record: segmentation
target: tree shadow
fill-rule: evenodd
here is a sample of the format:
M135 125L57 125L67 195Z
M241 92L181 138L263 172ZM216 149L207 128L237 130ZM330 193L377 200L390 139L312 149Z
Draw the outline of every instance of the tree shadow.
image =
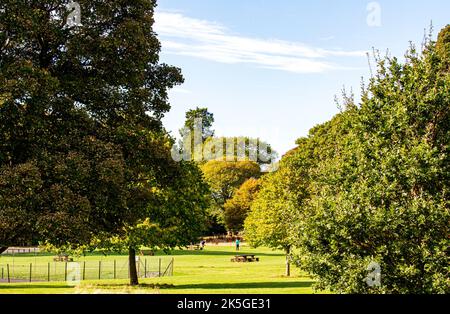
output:
M176 285L170 288L175 290L188 289L235 289L256 289L265 288L269 289L292 288L310 288L315 283L312 281L303 281L301 282L258 282L236 283L214 283L194 284Z
M173 256L196 255L203 256L201 255L208 256L206 255L213 256L225 256L248 255L255 255L256 257L263 256L270 256L274 257L285 256L281 253L275 253L277 252L269 253L261 253L253 251L247 251L244 249L240 251L221 251L207 250L209 249L203 250L189 250L178 250L170 252L165 253L161 251L155 252L155 256Z
M88 285L89 287L102 288L114 288L112 289L128 287L129 288L138 288L157 289L171 289L176 287L172 284L158 283L141 283L137 286L131 286L130 284L118 283L95 283L97 284Z
M40 284L29 285L23 284L18 284L4 283L0 282L0 290L5 289L54 289L62 289L75 288L72 286L67 286L63 285L59 286L60 285Z
M266 253L260 253L256 251L247 251L246 248L243 248L239 251L224 251L214 250L214 247L208 247L203 250L189 250L184 248L166 252L161 250L156 250L153 256L161 257L168 256L184 256L188 255L211 256L225 256L246 255L252 254L256 256L266 256L279 257L285 255L282 253L272 252ZM90 257L97 257L120 256L127 257L129 253L125 252L111 252L106 254L101 252L89 252L84 255L76 256L77 258ZM53 256L56 254L49 253L39 253L35 256L34 254L23 254L12 256L14 255L2 255L2 257L16 258L21 257L48 257ZM145 255L146 257L151 255Z

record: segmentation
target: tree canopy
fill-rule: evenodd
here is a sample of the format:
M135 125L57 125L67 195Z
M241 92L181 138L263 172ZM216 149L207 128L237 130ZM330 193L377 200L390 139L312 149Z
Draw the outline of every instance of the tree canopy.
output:
M342 111L331 120L312 129L308 137L297 140L298 147L285 155L277 172L266 175L261 181L260 191L252 204L250 213L245 222L246 237L253 246L265 245L275 248L291 248L290 254L297 265L317 279L316 288L345 293L447 293L450 287L447 279L450 211L448 194L450 169L449 154L450 140L449 133L450 74L448 70L449 50L449 26L439 33L437 44L429 39L421 53L412 46L406 55L406 62L402 63L395 57L381 57L376 53L377 72L363 89L361 103L357 105L352 95L345 95ZM373 272L377 268L381 271L376 278Z
M81 24L67 24L67 1L16 1L4 0L0 14L0 168L2 174L0 196L1 244L6 246L40 241L59 246L77 247L91 244L93 240L129 237L131 284L137 284L134 255L138 242L130 230L149 226L169 232L170 236L159 238L158 246L170 246L190 240L201 226L193 223L192 234L183 229L181 222L174 223L171 214L176 210L179 217L194 218L201 224L204 189L195 166L188 163L178 164L171 159L170 148L173 143L162 126L161 119L170 108L168 90L183 81L180 70L159 62L160 43L153 31L155 0L145 0L124 4L122 0L102 1L78 0L81 10ZM176 201L178 208L169 208L165 200L175 195L182 197ZM10 222L27 218L25 225ZM186 182L191 182L186 190Z
M250 161L255 162L262 166L275 163L277 159L278 155L276 151L272 149L271 145L258 138L241 137L213 137L209 138L204 142L202 150L204 160L208 161L212 160L221 161L229 161L233 162L240 161Z
M413 46L406 56L406 62L400 63L396 57L377 58L378 71L364 89L361 103L357 106L352 97L347 97L343 112L331 121L312 130L309 137L299 142L309 143L310 159L313 166L308 170L310 199L300 209L301 215L294 234L298 265L319 279L317 287L348 293L432 293L449 291L446 268L448 264L449 204L449 125L450 77L446 65L448 54L444 48L446 35L441 33L438 44L429 40L423 52L418 53ZM367 281L372 263L379 265L381 272L381 283L370 286ZM299 150L288 157L292 160L303 160L304 153Z
M254 178L250 178L242 184L239 188L234 194L232 198L228 200L224 205L224 215L225 225L228 230L234 232L238 232L243 230L243 225L246 218L250 210L250 206L259 190L259 180Z
M306 191L307 179L299 169L304 169L305 164L299 164L300 168L295 168L288 158L284 158L277 172L272 172L265 175L260 179L259 187L259 191L250 204L250 210L245 220L244 224L245 238L253 247L266 246L275 249L282 249L286 254L286 275L290 276L290 269L291 251L295 242L294 233L299 222L300 213L302 204L308 195Z
M209 184L211 191L211 205L209 213L210 219L210 232L223 232L225 227L224 216L224 204L231 198L232 198L236 190L247 180L251 178L258 178L261 174L260 166L256 162L244 161L237 162L217 161L213 160L201 165L205 180Z
M203 143L209 138L214 136L214 131L212 128L214 121L214 114L209 112L207 108L202 108L196 107L196 109L193 109L186 112L186 118L185 122L184 127L180 132L181 136L185 136L186 131L192 132L196 131L200 132L201 136L201 143ZM200 125L196 125L196 121L198 121Z

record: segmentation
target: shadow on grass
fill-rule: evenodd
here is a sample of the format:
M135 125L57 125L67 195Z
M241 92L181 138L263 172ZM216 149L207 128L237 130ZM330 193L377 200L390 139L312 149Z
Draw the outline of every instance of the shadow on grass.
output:
M75 288L72 286L59 285L41 284L30 285L22 284L11 284L5 283L7 284L0 283L0 291L3 289L22 289L20 290L27 289L62 289Z
M188 255L197 256L232 256L246 254L252 254L256 256L268 256L277 257L285 255L276 252L270 253L261 253L253 251L246 251L245 249L240 251L216 251L212 249L198 250L179 249L175 250L166 252L158 250L155 253L154 257L186 256ZM110 256L119 256L128 257L127 253L111 253L110 255L106 255L96 252L91 253L85 255L88 257L99 256L101 257ZM150 255L146 255L143 257L151 257Z
M155 256L167 256L198 255L203 256L201 255L208 256L230 256L250 254L257 256L255 257L262 256L271 256L275 257L279 256L283 256L285 255L276 252L270 253L261 253L253 251L244 251L246 250L238 251L216 251L205 249L207 250L178 250L170 252L167 255L163 252L157 251Z
M274 252L272 253L261 253L253 251L246 251L245 248L240 251L215 251L213 247L211 247L204 250L199 250L177 249L172 251L166 252L158 250L156 251L154 256L158 257L173 256L184 256L188 255L201 256L232 256L239 255L252 254L258 257L261 256L270 256L274 257L285 256L281 253ZM123 252L113 252L106 254L99 252L92 252L84 254L87 257L97 257L120 256L127 257L129 253ZM48 253L39 253L35 255L33 254L18 254L14 256L12 255L3 255L0 257L12 258L29 257L27 258L36 257L48 257L53 256L56 254ZM83 258L83 256L80 256L76 258ZM147 257L148 255L144 256Z
M137 286L132 286L128 284L119 283L115 284L114 283L110 284L104 283L106 284L99 284L85 285L85 287L103 288L108 289L118 289L126 287L129 288L137 288L158 289L171 289L176 287L172 284L166 284L160 283L162 284L156 283L157 284L147 283L141 283Z
M309 288L313 286L314 281L304 281L302 282L261 282L239 283L214 283L196 284L176 285L170 288L175 290L182 289L208 289L212 290L217 289L252 289L269 288L273 289L288 288Z
M249 289L272 289L295 288L309 288L313 286L314 281L305 281L301 282L261 282L239 283L214 283L192 284L177 285L169 284L148 284L144 283L135 287L125 284L96 284L83 286L84 288L97 289L119 289L127 287L129 288L152 289L160 289L187 290L191 289L196 290L218 290ZM31 289L68 289L76 287L61 285L38 284L32 285L0 284L0 290L5 289L11 290L16 289L24 290Z

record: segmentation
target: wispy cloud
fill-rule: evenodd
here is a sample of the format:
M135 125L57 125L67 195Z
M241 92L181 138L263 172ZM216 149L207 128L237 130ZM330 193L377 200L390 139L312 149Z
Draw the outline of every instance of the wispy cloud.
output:
M228 64L237 64L242 63L253 64L259 67L299 73L317 73L344 68L330 59L354 57L365 57L366 51L329 50L315 47L301 43L275 39L266 39L246 37L233 34L225 27L218 23L188 17L179 12L158 12L156 15L155 32L159 35L164 52L179 55L191 56Z

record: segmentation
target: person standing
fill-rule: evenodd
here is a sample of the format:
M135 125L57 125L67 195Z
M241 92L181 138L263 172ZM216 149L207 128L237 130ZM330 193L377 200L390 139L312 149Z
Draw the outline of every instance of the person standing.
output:
M236 241L236 251L239 251L240 247L240 241L238 238Z

